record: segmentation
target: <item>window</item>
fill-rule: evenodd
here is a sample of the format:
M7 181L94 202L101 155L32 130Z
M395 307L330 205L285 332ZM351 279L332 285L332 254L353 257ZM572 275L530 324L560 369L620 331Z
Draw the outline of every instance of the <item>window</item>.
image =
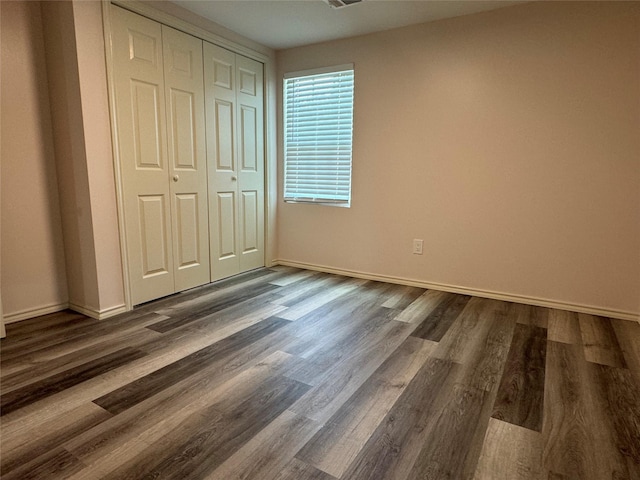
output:
M338 67L286 74L284 80L284 199L289 202L302 202L349 206L351 193L351 172L352 148L354 73L352 64Z

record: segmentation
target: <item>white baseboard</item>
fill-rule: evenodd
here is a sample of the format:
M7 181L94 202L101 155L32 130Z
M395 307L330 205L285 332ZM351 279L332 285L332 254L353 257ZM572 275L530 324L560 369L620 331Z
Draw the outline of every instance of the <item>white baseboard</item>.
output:
M126 306L121 305L100 310L71 303L63 303L59 304L54 304L46 306L29 309L3 315L3 322L7 324L16 322L69 309L98 320L105 319L127 311Z
M447 292L463 294L480 297L550 308L620 319L640 322L640 314L632 312L597 307L589 305L575 304L559 301L493 291L469 288L460 286L428 282L404 278L336 268L326 266L280 259L273 262L276 264L329 273L384 282L418 287Z
M125 304L119 306L111 307L106 309L100 310L90 307L81 306L76 304L70 303L68 307L72 310L98 320L102 320L116 315L127 311Z
M3 320L5 324L13 323L31 318L61 311L69 308L69 303L61 303L59 304L53 304L41 307L27 309L16 312L5 314L3 316Z

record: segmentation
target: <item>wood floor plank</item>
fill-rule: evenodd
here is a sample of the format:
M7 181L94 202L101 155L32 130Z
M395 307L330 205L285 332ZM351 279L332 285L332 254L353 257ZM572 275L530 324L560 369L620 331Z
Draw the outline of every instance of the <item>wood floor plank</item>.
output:
M440 358L448 359L457 363L466 364L472 363L477 356L478 348L487 340L494 321L497 317L505 317L509 305L504 302L474 297L470 300L439 343L434 355ZM510 319L509 323L515 323L515 319Z
M253 270L235 275L231 277L213 282L212 285L221 290L231 287L239 286L254 285L254 281L258 280L259 282L270 281L281 276L284 273L270 268L258 268Z
M290 307L308 299L324 290L329 289L346 282L347 278L335 275L323 273L309 277L293 285L288 285L281 287L278 291L280 298L272 300L273 303Z
M165 298L147 303L136 307L134 311L152 312L170 317L179 315L186 314L191 310L195 310L201 308L213 300L218 299L228 293L235 292L242 289L243 285L241 283L224 288L219 288L211 284L195 288L186 292L178 293ZM259 284L265 281L261 277L251 281L251 284Z
M146 344L139 345L141 349L150 352L148 356L127 371L119 372L115 376L108 375L104 380L108 380L105 388L105 382L93 385L85 390L82 396L75 396L70 391L69 398L75 402L90 401L123 386L173 362L178 361L188 355L219 340L261 321L272 313L277 313L282 307L267 304L264 308L260 308L243 316L227 319L220 328L209 331L201 329L192 332L189 337L178 340L172 337L170 342L158 350L152 349ZM70 403L56 403L57 410L51 410L44 412L48 415L63 414L67 408L72 408L78 404ZM172 332L164 335L171 336ZM107 385L112 385L111 389ZM20 417L15 420L20 421Z
M455 373L458 366L447 360L429 358L410 383L344 474L342 478L352 480L386 479L393 480L407 479L411 469L417 458L426 439L423 432L433 413L439 411L445 403L443 393L448 390L447 380Z
M276 318L264 320L188 355L139 379L95 400L96 404L115 415L196 373L203 368L213 363L222 364L241 349L247 347L252 343L284 326L288 321Z
M516 324L515 316L512 312L514 304L490 302L488 306L492 307L480 318L484 328L476 328L474 337L467 337L467 349L458 359L464 367L460 371L458 382L469 387L481 389L496 395L510 348ZM453 343L454 350L443 349L449 353L456 352L461 345ZM434 355L441 355L440 345L435 350Z
M157 350L149 348L148 344L143 344L138 347L148 352L148 355L128 365L127 369L119 369L99 376L82 384L82 388L75 387L62 391L50 402L46 399L6 415L2 419L3 434L11 435L15 430L20 430L25 422L34 423L47 421L58 416L63 415L86 402L93 400L152 372L208 345L258 322L279 311L284 307L269 304L238 317L226 318L221 327L208 329L200 328L194 331L187 337L179 339L171 338L171 342L161 346ZM164 335L173 336L173 331Z
M626 368L626 362L613 328L610 319L601 317L579 313L578 316L586 360L592 362L615 367Z
M460 385L456 385L448 392L446 404L432 415L427 423L423 433L425 441L407 478L472 478L476 469L491 412L492 394L484 390ZM439 441L431 441L437 437Z
M3 480L35 480L67 478L74 473L82 470L84 467L80 461L67 451L62 448L57 448L22 465L18 468L9 473L2 476Z
M319 275L319 272L307 270L290 269L285 276L275 279L269 282L270 283L282 287L291 285L302 281ZM280 272L282 270L277 270Z
M171 330L149 341L141 343L138 348L150 354L157 355L167 351L184 351L186 355L228 336L238 332L265 319L283 312L287 307L272 304L269 300L273 297L269 294L266 296L244 301L238 304L199 319Z
M382 305L383 307L396 309L397 310L403 310L406 308L418 298L426 292L426 290L418 287L404 286L398 285L397 289Z
M550 309L542 307L522 304L518 304L519 308L519 313L517 320L517 324L530 325L546 329L549 327L549 321Z
M127 347L133 348L144 342L157 339L160 334L140 327L136 327L83 341L73 344L67 343L60 349L60 345L44 350L36 355L28 355L28 362L22 369L16 370L1 379L3 392L8 392L70 369L93 360L97 360L102 357ZM163 317L154 316L154 319Z
M206 317L230 307L235 307L240 303L246 300L254 299L259 296L266 293L272 292L278 288L278 285L266 284L260 284L240 291L232 295L224 295L214 301L209 302L200 308L192 309L181 315L176 315L148 326L148 328L161 333L165 333L173 329L184 326L200 319Z
M456 320L454 329L466 324L473 328L475 335L464 338L461 342L445 342L443 351L438 344L434 352L447 358L453 357L460 361L454 374L449 377L448 382L453 385L444 392L445 399L439 409L435 410L423 431L427 438L438 437L437 443L427 441L417 458L408 478L470 478L474 476L492 411L497 395L499 382L506 362L518 316L519 305L489 300L483 300L468 310Z
M329 348L338 342L347 343L364 336L375 324L369 325L370 321L378 315L385 318L395 313L379 306L377 291L372 289L358 288L354 292L344 295L325 305L321 306L286 326L286 331L299 339L295 343L286 348L288 352L304 358L308 358L321 350ZM349 351L347 349L341 356ZM333 348L334 352L339 349Z
M375 300L374 303L378 306L383 307L385 303L397 293L401 288L399 285L378 281L371 280L366 282L362 286L362 290L374 296ZM393 308L397 312L402 310L398 308Z
M61 311L48 314L16 322L7 323L5 326L8 334L2 341L3 347L19 342L20 343L26 342L41 338L52 332L56 332L67 328L79 320L83 321L88 317L79 313L66 309ZM95 325L100 321L92 319Z
M64 447L89 466L84 472L102 478L113 474L113 478L126 475L132 478L138 478L156 465L165 453L169 456L174 445L173 439L188 438L189 429L200 425L202 413L211 408L218 411L226 411L239 404L262 383L281 374L292 357L279 352L253 360L249 365L223 383L217 382L213 375L201 378L198 383L186 385L178 384L159 395L150 398L66 443ZM150 452L147 459L144 452Z
M347 331L343 328L327 336L329 341L318 342L316 348L307 349L302 355L305 360L294 367L286 376L316 386L323 382L326 377L327 372L341 364L347 369L350 359L367 349L378 340L385 337L388 330L398 323L390 321L390 314L388 309L371 305L360 310L358 321L350 322L346 318L344 324L352 328Z
M123 366L146 355L144 352L130 347L126 347L116 352L91 361L36 382L4 394L0 398L0 417L50 396L105 373Z
M503 421L539 432L542 426L547 335L546 329L536 326L521 324L517 324L498 391L493 410L492 417Z
M313 466L338 478L342 476L352 462L426 360L435 347L435 342L421 340L410 336L391 355L349 399L311 440L297 453L296 457Z
M4 478L34 478L52 480L111 480L155 478L277 480L412 480L423 479L640 479L640 325L631 322L417 288L277 266L200 287L136 307L133 311L99 322L68 311L8 326L10 338L1 340L0 396L11 407L0 416L0 475ZM128 351L141 354L118 366L108 366L111 356Z
M3 354L0 358L0 376L3 377L15 371L14 366L20 368L21 364L29 365L30 359L25 362L23 360L30 352L40 350L43 345L48 346L55 343L55 338L60 337L61 331L63 340L68 339L77 328L81 328L89 324L96 326L98 321L69 310L65 310L41 317L41 332L36 330L38 323L34 323L31 319L13 323L6 325L7 337L2 339L2 350ZM23 329L23 322L27 324Z
M95 323L94 319L86 317L82 320L76 320L72 327L42 338L26 347L21 347L17 352L10 354L11 362L5 363L2 367L4 377L16 371L6 364L25 361L26 365L31 365L54 360L60 357L76 351L80 348L84 348L124 336L154 321L160 320L165 317L154 314L129 319L126 323L118 318L112 322ZM9 355L7 351L3 349L3 353Z
M617 474L621 478L640 478L640 385L629 370L599 365L589 365L592 382L590 386L596 391L594 402L602 418L598 428L602 436L606 430L611 429L611 441L603 448L612 450L607 452L606 459L610 462L609 469Z
M582 341L577 313L562 310L552 309L549 314L548 327L548 339L551 341L576 345L582 345Z
M430 313L426 317L412 334L413 336L424 339L439 342L462 311L471 298L471 296L451 294L444 295L435 309Z
M176 311L190 308L207 302L210 294L225 291L229 293L241 290L247 286L266 283L283 276L283 274L271 268L261 268L255 270L194 288L136 306L133 311L118 316L118 318L134 318L140 315L152 312L156 312L164 315L167 308Z
M1 442L0 473L3 476L37 458L47 454L58 446L98 425L112 417L107 411L91 403L87 403L72 411L70 415L53 419L52 421L39 425L35 428L26 428L19 434L15 434L9 437L4 434Z
M515 425L491 417L483 444L483 448L473 480L541 480L545 479L542 467L542 437L540 433Z
M251 395L233 409L220 413L213 407L199 418L200 425L186 441L179 442L172 448L173 454L167 456L146 474L142 479L183 478L202 478L219 466L253 437L281 414L304 393L310 386L282 377L277 377L259 385Z
M286 410L248 442L218 468L205 478L208 480L237 480L252 479L271 480L276 478L294 456L300 445L305 443L321 426L320 424Z
M547 349L547 370L545 376L545 410L542 433L543 439L543 464L546 471L572 479L628 478L615 473L616 467L612 468L611 446L605 439L609 436L598 427L603 425L601 411L597 410L593 402L588 365L584 357L584 352L581 346L549 341Z
M587 400L580 385L581 363L585 361L581 345L572 345L549 341L547 348L547 368L545 374L545 411L542 431L544 446L543 464L546 471L558 474L574 474L573 478L598 478L591 462L594 457L592 436L588 427L588 411Z
M328 303L354 290L367 281L360 279L351 279L331 289L322 291L302 302L296 304L279 316L285 319L295 321L319 307Z
M273 480L334 480L336 478L311 466L295 458L293 458Z
M640 382L640 324L636 322L623 320L612 320L612 324L617 339L626 362L627 366L635 377L637 382Z
M447 293L434 290L427 290L397 315L395 320L400 322L413 323L421 322L425 318L434 310L435 310Z
M140 409L132 408L112 418L84 434L79 435L71 442L64 445L75 454L82 455L83 461L95 451L106 463L101 466L107 469L98 473L86 472L86 474L101 477L103 473L118 464L113 459L122 459L133 450L142 434L157 428L157 436L161 438L167 423L163 417L158 418L158 414L165 414L173 408L189 410L183 407L199 401L204 401L219 393L220 382L233 379L239 382L231 388L241 394L243 382L251 385L253 381L241 374L247 369L257 365L258 369L270 371L272 362L264 362L262 357L255 358L255 352L245 352L248 357L245 369L244 359L231 359L231 364L218 374L199 379L197 383L192 385L176 384L176 388L166 397L160 398L161 403L156 402L158 395L139 404ZM86 391L74 392L73 388L58 395L62 400L44 406L34 411L23 412L27 407L19 411L20 415L8 424L3 421L3 438L11 438L28 429L34 429L54 418L70 418L75 407L81 402L89 402L95 392L105 392L105 381L108 387L110 379L106 378L101 382L86 387ZM114 442L120 450L112 458L108 455ZM129 434L133 435L132 445L128 445L122 438ZM83 446L84 450L78 450L76 441ZM289 359L289 355L283 354L279 358ZM265 341L273 340L266 336ZM114 379L120 379L120 373ZM86 478L80 475L80 479Z
M198 310L205 308L211 303L236 294L241 292L247 289L270 283L275 280L283 278L283 274L269 269L261 269L255 271L225 280L193 289L173 296L146 304L140 309L153 311L159 314L171 317L183 316ZM192 292L201 292L193 296ZM156 308L153 307L157 304Z
M322 423L326 422L358 389L367 379L391 354L410 334L411 326L394 320L389 322L389 327L385 329L386 334L378 337L376 341L357 351L334 366L317 379L317 384L312 389L290 408L294 412Z
M553 472L549 472L548 476L548 480L566 480L570 477Z

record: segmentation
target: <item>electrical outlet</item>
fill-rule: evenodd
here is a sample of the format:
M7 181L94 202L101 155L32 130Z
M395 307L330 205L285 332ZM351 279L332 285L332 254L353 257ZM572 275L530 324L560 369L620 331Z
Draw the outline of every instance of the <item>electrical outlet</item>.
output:
M423 253L423 240L421 239L414 239L413 242L413 252L411 253L418 255L422 255Z

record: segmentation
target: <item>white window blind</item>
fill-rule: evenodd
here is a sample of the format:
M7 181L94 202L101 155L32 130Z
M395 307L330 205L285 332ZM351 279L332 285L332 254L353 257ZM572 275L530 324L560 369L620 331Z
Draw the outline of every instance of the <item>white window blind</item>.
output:
M336 204L348 206L350 202L352 149L354 73L353 64L329 69L301 72L285 75L284 84L284 158L285 165L284 182L284 201Z

